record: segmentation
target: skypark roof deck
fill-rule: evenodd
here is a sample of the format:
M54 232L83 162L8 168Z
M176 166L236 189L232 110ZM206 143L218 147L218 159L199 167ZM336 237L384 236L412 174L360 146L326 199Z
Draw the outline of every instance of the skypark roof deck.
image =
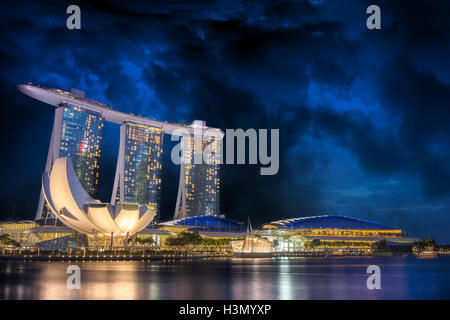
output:
M121 124L125 122L134 122L162 129L165 133L179 135L196 134L196 131L190 126L169 122L163 122L131 114L127 114L116 110L109 106L96 101L81 97L59 89L50 88L46 88L29 84L19 84L18 89L25 94L38 100L56 107L59 107L63 105L71 105L100 113L105 120L111 122ZM223 133L220 129L207 127L203 127L202 134L205 136L211 136L221 138L223 137Z

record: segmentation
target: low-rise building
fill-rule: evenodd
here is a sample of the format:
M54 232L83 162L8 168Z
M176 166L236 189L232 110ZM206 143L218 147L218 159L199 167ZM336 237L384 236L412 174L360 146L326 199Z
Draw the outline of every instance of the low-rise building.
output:
M374 243L386 239L393 243L413 243L421 239L406 236L405 230L389 227L381 224L360 219L336 215L324 215L322 216L303 217L273 221L262 225L253 234L268 239L274 242L274 251L283 252L293 252L308 249L326 248L331 250L341 248L345 248L358 249L370 251Z

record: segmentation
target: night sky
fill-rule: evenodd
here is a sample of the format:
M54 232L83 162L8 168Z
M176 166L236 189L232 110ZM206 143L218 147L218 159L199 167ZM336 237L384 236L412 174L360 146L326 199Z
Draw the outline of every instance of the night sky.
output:
M225 0L214 2L155 1L154 5L121 0L113 4L100 1L2 1L0 15L0 86L2 118L2 135L0 214L2 219L33 219L39 196L41 176L48 152L54 108L24 95L16 89L16 84L29 82L62 89L77 88L85 91L87 97L114 106L119 110L158 119L189 123L196 119L205 120L210 127L229 128L280 129L280 170L276 176L259 176L260 165L224 165L221 169L221 212L231 218L245 222L249 215L254 225L276 219L325 214L337 214L367 219L406 229L411 236L436 238L439 242L450 243L450 17L449 1L280 1L254 2ZM119 125L105 124L101 165L99 198L105 202L110 199L118 149ZM170 151L174 143L167 134L163 170L162 220L170 219L174 211L179 168L170 162ZM368 30L366 9L372 3L381 7L382 30ZM71 3L81 6L81 30L68 30L66 9Z

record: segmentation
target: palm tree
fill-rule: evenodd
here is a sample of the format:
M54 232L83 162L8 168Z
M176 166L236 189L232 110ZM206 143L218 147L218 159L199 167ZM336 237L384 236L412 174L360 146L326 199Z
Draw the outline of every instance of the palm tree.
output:
M18 242L11 238L9 234L1 234L0 237L0 241L2 246L9 246L20 247L20 244Z

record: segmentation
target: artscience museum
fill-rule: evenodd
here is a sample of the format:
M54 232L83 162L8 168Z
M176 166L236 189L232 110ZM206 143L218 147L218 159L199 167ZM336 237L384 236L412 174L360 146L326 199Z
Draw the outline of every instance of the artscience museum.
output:
M96 236L119 236L128 237L133 235L144 229L153 219L156 215L156 211L154 207L147 204L123 203L119 203L115 205L108 203L103 203L98 200L93 199L84 189L78 179L74 170L71 159L66 157L55 159L50 175L44 171L42 178L42 187L44 195L50 210L60 221L70 228L91 237Z

